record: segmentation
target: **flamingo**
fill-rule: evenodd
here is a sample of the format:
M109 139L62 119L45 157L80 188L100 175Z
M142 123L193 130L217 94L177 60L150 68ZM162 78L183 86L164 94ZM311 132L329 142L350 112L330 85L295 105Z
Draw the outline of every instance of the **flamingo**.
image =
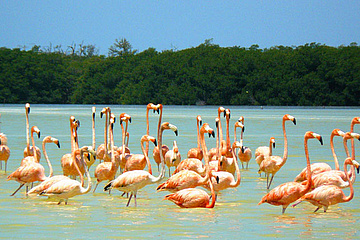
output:
M130 154L130 150L127 154L127 152L125 148L125 142L126 134L128 123L129 121L131 124L131 116L125 113L121 113L119 117L120 119L120 124L122 131L122 147L118 149L121 149L120 160L120 171L122 172L125 167L127 159L126 156ZM123 122L127 123L126 124L126 128L124 130ZM119 150L118 152L120 153Z
M311 179L310 162L308 150L308 139L317 138L320 142L322 146L323 144L321 135L318 134L311 131L307 131L304 136L304 144L307 166L308 172L307 177L308 181L304 184L296 182L290 182L284 183L276 187L264 196L258 204L259 205L263 203L268 203L275 206L282 205L282 213L285 213L286 208L292 203L307 193L311 188Z
M338 169L322 172L318 174L312 176L312 183L313 181L312 187L313 189L323 185L335 185L341 188L344 188L349 187L349 183L346 176L345 171L345 167L343 172ZM348 159L350 156L349 151L347 145L347 140L351 138L351 139L356 138L360 141L360 135L356 133L352 133L348 132L343 135L343 140L346 153ZM355 170L354 165L358 170L359 168L359 164L357 161L353 160L353 164L351 165L351 169L349 175L350 180L352 184L354 183L355 179ZM334 151L333 152L334 156L334 160L335 158L338 167L337 158ZM332 145L332 149L333 151L333 146Z
M24 150L24 158L28 156L35 156L34 152L33 151L33 147L30 146L30 139L29 126L29 122L30 104L28 103L25 104L26 122L26 132L27 146ZM39 148L37 147L35 147L37 154L36 153L37 158L36 162L40 162L41 154L41 152Z
M93 191L94 193L99 183L105 180L109 180L110 181L114 179L120 163L120 156L117 151L114 150L114 145L113 128L115 119L114 118L110 118L109 133L111 147L110 145L111 152L110 157L111 155L111 162L103 162L98 165L95 170L95 177L97 180L97 182Z
M252 153L250 148L245 146L244 147L243 151L238 151L238 157L242 165L243 170L244 168L244 161L246 164L246 169L248 169L248 164L252 157ZM236 141L236 128L239 127L242 129L241 133L240 142L240 143L243 147L243 134L245 130L244 123L244 117L241 116L237 122L235 123L234 132L234 141ZM240 122L241 124L241 125L239 124Z
M158 177L154 176L148 172L143 170L139 170L129 171L124 173L120 175L114 180L109 182L104 188L105 192L111 189L117 189L126 193L131 192L129 199L126 206L129 206L132 197L134 194L135 202L135 206L138 206L136 201L137 197L137 191L147 185L159 182L163 178L165 174L165 166L164 159L162 155L160 155L161 161L161 171ZM162 134L164 130L172 129L177 137L178 132L176 126L171 124L167 122L161 124L159 133L158 144L161 145L162 143Z
M45 196L47 196L51 198L54 198L59 200L58 205L64 200L66 205L67 203L69 198L71 198L75 196L84 194L88 193L91 189L91 178L88 170L85 167L85 171L87 178L87 186L86 188L82 187L84 183L75 180L71 179L64 179L55 183L45 190L38 195ZM84 153L86 152L90 153L91 151L93 155L97 154L94 151L90 149L89 150L87 146L85 146L80 149L75 150L76 153L80 151L81 160L85 163L84 160Z
M346 196L341 188L337 186L333 185L324 185L314 189L313 191L307 193L300 198L296 203L292 205L294 207L303 201L307 201L317 207L314 212L317 212L320 208L324 208L325 213L330 205L334 205L340 203L348 202L352 200L354 195L353 183L350 181L348 172L347 171L347 165L353 165L353 160L349 156L344 163L344 171L348 182L350 187L350 195Z
M202 125L202 119L200 115L199 114L196 118L197 122L197 148L192 148L189 150L187 154L187 158L196 158L200 160L204 159L203 158L203 153L201 149L200 142L200 134L199 130L201 125Z
M169 151L169 150L168 146L164 145L159 145L153 149L153 157L157 165L159 171L159 165L161 161L160 160L160 153L159 149L161 146L162 152L161 150L163 157L164 158L167 151ZM158 139L159 137L159 132L162 119L163 110L163 106L162 104L158 104L157 110L161 111L160 112L159 120L158 125Z
M173 202L179 206L183 208L196 208L200 207L207 208L213 208L215 205L216 198L214 189L212 181L208 181L211 192L211 196L212 200L210 204L210 198L208 194L204 190L191 187L185 188L180 190L176 192L165 196L163 200L169 200ZM200 138L202 149L204 156L206 166L208 171L209 170L209 165L208 167L209 159L206 144L205 145L204 133L206 132L210 134L214 137L214 132L207 123L205 123L200 130ZM207 179L211 178L211 172L207 171ZM173 176L179 175L183 172L188 170L183 170L183 171ZM218 180L220 178L214 177Z
M150 103L147 105L146 112L147 128L146 135L150 135L149 126L149 111L152 109L155 114L156 111L159 115L159 111L160 105L158 105L160 104L156 105L152 103ZM148 156L149 148L149 142L146 142L146 153Z
M288 146L286 133L285 126L285 122L290 120L291 121L296 125L296 119L292 116L288 114L283 115L282 127L283 125L284 143L284 150L283 157L277 156L269 156L262 161L260 165L260 167L258 173L264 172L267 176L267 189L269 189L275 174L277 173L286 162L288 157ZM269 178L270 174L272 175L270 181L269 183Z
M165 155L165 163L169 170L169 177L171 176L170 172L170 168L173 166L176 168L179 164L181 160L181 155L177 146L177 143L174 139L173 144L173 149L169 150Z
M187 188L192 188L203 185L207 183L209 179L209 164L208 157L205 157L205 166L206 170L205 177L203 177L196 172L191 170L186 169L181 171L167 179L166 181L158 186L156 190L159 191L166 191L175 192ZM204 123L200 130L200 137L202 149L204 154L208 152L205 144L204 133L208 133L214 137L214 131L210 127L208 123Z
M341 169L339 167L338 160L336 156L334 148L333 141L334 136L342 136L342 138L345 134L344 132L339 129L334 129L331 134L330 137L330 146L333 156L335 164L335 169L337 170ZM314 176L320 173L332 170L331 166L330 166L326 163L320 162L322 163L315 163L311 164L310 168L311 170L311 175ZM294 181L299 182L303 181L306 179L307 173L307 169L305 168L295 177Z
M49 169L49 175L47 178L45 175L45 170L43 166L39 163L32 161L34 162L29 162L26 164L22 165L7 177L7 180L14 180L20 183L20 185L18 189L16 189L14 193L9 196L14 196L18 190L20 190L26 183L26 196L28 193L28 185L36 181L41 181L41 182L53 176L53 170L50 162L47 156L45 148L45 144L49 142L54 142L60 149L60 145L58 139L48 136L43 139L43 144L42 144L44 155L46 159ZM36 155L36 150L35 153Z
M235 140L232 146L232 154L234 159L236 170L236 180L234 179L234 175L226 171L216 171L212 172L211 182L213 186L215 193L216 198L217 196L219 191L226 190L224 189L231 188L235 188L239 186L241 181L241 176L239 167L237 163L237 160L235 151L236 147L242 149L239 151L243 151L243 147L240 142L236 141ZM202 186L209 190L211 186L207 185Z
M143 145L144 142L149 142L149 141L153 142L155 146L157 146L156 139L153 137L148 135L144 135L141 139L141 145L142 153L144 154L132 154L126 155L126 162L124 170L124 172L136 170L143 170L147 164L148 166L148 170L151 175L152 173L151 164L149 161L148 156L145 149Z
M215 205L216 199L214 190L212 182L210 181L209 185L211 190L211 198L212 200L210 204L210 198L209 196L204 190L195 188L189 188L183 189L179 191L165 196L163 200L169 200L173 202L182 208L213 208Z
M107 162L110 162L110 157L108 154L108 132L109 116L109 112L111 111L109 107L104 107L100 113L100 117L102 118L105 113L105 118L104 137L104 143L99 145L96 152L96 156L100 161L103 160Z
M28 156L23 158L21 162L21 165L24 165L33 162L37 162L38 164L38 159L39 159L37 155L40 152L36 151L35 151L33 156ZM31 148L35 148L35 143L33 135L35 133L37 133L38 138L40 138L40 131L37 126L33 126L31 129L31 138L33 147Z
M223 144L223 136L221 123L220 116L221 113L224 113L224 118L225 116L225 110L227 110L223 107L221 105L218 109L218 114L217 118L218 120L217 125L216 125L219 130L219 135L218 133L219 139L219 144ZM213 157L217 155L219 147L218 146L214 148L211 148L209 151L209 160L212 161Z

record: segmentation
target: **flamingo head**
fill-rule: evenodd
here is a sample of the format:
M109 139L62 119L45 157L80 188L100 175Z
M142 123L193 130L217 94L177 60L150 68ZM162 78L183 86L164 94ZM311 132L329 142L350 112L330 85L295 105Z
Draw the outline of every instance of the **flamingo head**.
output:
M293 122L294 124L295 125L296 125L296 121L295 117L292 116L288 114L286 114L283 116L283 120L285 121L289 120Z

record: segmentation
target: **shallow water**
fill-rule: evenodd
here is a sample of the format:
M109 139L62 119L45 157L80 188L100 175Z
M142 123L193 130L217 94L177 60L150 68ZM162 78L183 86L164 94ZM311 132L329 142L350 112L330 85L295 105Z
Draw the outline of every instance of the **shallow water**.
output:
M242 181L237 189L229 189L220 193L214 209L182 209L169 201L161 201L168 192L155 192L157 184L147 186L138 192L137 208L132 201L129 207L125 207L127 200L117 191L113 191L111 195L102 191L105 182L100 184L95 193L90 193L70 199L67 206L41 197L27 198L22 188L14 197L8 196L20 185L14 181L6 181L6 177L20 165L26 143L25 132L25 114L24 105L0 105L1 121L1 131L8 136L8 144L11 150L7 173L0 171L0 219L1 229L0 238L76 239L119 238L134 239L156 237L160 239L171 238L191 239L196 238L268 238L337 238L350 239L359 238L359 226L360 214L358 197L360 186L358 181L354 182L355 196L351 202L330 206L328 212L313 213L315 207L305 202L295 208L289 207L283 216L280 207L267 204L257 205L261 198L266 192L266 180L257 174L258 166L252 157L248 170L241 170ZM330 133L335 127L349 132L351 119L356 116L360 116L359 108L317 108L263 107L231 107L230 136L234 139L233 125L241 115L245 117L244 145L249 146L254 154L258 146L268 145L269 138L273 136L277 140L273 154L283 156L282 116L287 113L296 117L297 125L287 122L286 127L287 131L289 156L286 165L276 174L271 188L293 179L306 165L303 142L304 133L309 130L322 134L324 142L323 147L317 140L309 140L309 153L311 162L325 161L334 167L329 143ZM82 122L78 131L80 145L91 145L91 105L31 105L30 124L38 126L41 131L41 140L48 135L58 138L61 143L61 150L53 144L46 144L48 154L54 168L54 174L61 174L60 157L70 151L69 116L73 115ZM183 160L189 148L196 147L196 118L198 114L215 129L216 106L195 107L181 106L164 106L163 121L167 121L177 126L179 130L178 138L170 131L164 132L163 142L172 148L172 140L176 140ZM117 117L122 111L132 116L132 122L129 126L130 138L129 146L132 152L140 153L140 137L146 133L146 106L110 106ZM96 116L96 146L103 143L104 121L99 114L103 106L98 105ZM341 138L337 137L333 140L342 170L345 156ZM150 135L156 136L158 115L150 112ZM117 120L114 130L115 144L121 145L120 127ZM208 148L215 147L215 139L206 138ZM154 175L158 175L156 163L151 158ZM93 176L97 161L90 169L94 184L96 180ZM225 132L225 118L221 118L222 124ZM49 173L43 157L41 162ZM360 132L359 126L355 126L355 132ZM41 146L41 141L36 139L37 146ZM360 142L355 142L357 150L360 146ZM349 195L349 189L344 189L345 194ZM166 168L166 179L169 173Z

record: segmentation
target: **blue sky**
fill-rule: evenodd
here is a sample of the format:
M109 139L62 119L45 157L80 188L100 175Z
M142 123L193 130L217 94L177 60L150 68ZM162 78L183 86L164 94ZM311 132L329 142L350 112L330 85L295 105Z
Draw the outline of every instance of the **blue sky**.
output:
M348 45L352 42L360 43L360 1L311 1L307 0L281 1L274 0L264 1L201 0L195 1L177 0L165 1L161 0L125 1L104 0L100 1L65 1L1 0L0 15L0 47L14 48L19 47L31 48L35 44L43 47L61 45L64 50L73 43L93 44L103 54L107 55L109 47L114 43L115 39L126 38L132 46L140 52L152 47L159 51L171 49L184 49L197 46L207 39L213 39L213 43L225 47L237 46L248 47L257 43L261 49L279 45L290 46L298 46L308 43L315 42L332 46Z

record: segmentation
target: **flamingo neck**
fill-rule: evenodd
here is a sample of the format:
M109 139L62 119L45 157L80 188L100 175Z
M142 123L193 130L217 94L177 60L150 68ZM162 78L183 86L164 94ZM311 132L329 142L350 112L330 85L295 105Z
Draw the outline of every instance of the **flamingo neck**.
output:
M74 164L75 164L76 171L77 171L80 177L81 185L82 187L84 184L84 179L83 175L80 170L80 168L78 164L78 160L77 162L76 157L77 154L75 154L79 151L75 151L73 155L72 154ZM82 161L83 157L82 159L81 153L80 151L81 161ZM85 171L88 171L86 170L87 168L85 167Z
M145 148L144 147L143 142L144 142L142 139L141 144L141 148L147 164L148 166L148 171L151 175L152 174L152 170L150 161L148 157L148 155ZM148 143L150 142L146 141L144 141Z
M37 153L34 139L33 134L35 132L31 132L31 137L33 148L33 155L36 161L38 162L37 157Z
M234 185L230 186L233 187L238 187L240 184L241 180L241 176L239 167L237 161L237 157L235 153L235 147L233 147L232 152L233 158L235 165L236 172L237 176L237 179Z
M26 131L27 147L27 152L29 156L30 154L30 140L29 135L30 137L29 126L29 122L28 109L26 109Z
M226 126L227 124L226 129L226 145L227 151L230 151L231 150L230 137L229 129L230 127L229 128L230 122L230 118L227 113L226 118Z
M125 135L126 135L122 122L119 124L121 125L122 133L122 157L125 158Z
M351 152L352 150L351 156L352 160L355 160L355 149L354 138L352 138L351 141L351 150L352 148ZM351 126L350 133L353 133L354 129L355 122L353 121L352 120Z
M201 148L200 143L200 125L199 127L200 123L198 119L197 122L197 147L200 151Z
M350 192L349 196L348 196L343 199L345 201L343 202L347 202L351 200L352 200L353 196L354 198L354 192L353 183L354 182L350 181L349 176L347 169L347 165L349 164L344 164L344 169L347 181L349 182ZM355 173L354 171L353 176ZM352 167L354 167L353 164Z
M52 177L53 175L53 169L51 163L49 159L46 151L45 146L46 143L43 140L42 147L44 156L49 168L49 174L48 178Z
M209 179L210 175L209 158L208 154L208 150L205 142L204 133L203 131L200 131L200 137L201 145L205 162L205 176L202 180L203 183L207 183Z
M212 182L213 181L209 181L210 188L211 192L211 196L212 200L210 204L209 202L206 206L206 208L214 208L216 200L216 198L214 188Z
M96 143L95 128L95 112L93 112L92 119L92 148L95 149L96 149L95 146L96 148Z
M304 191L303 189L304 194L308 192L310 189L312 184L311 173L310 161L309 157L308 148L308 137L305 137L304 140L304 145L306 158L307 166L307 181Z
M272 145L273 145L271 141L270 140L269 149L269 156L272 156Z
M286 162L288 157L288 145L286 132L285 125L285 121L287 120L283 119L282 125L284 138L284 150L282 162L280 165L281 168Z
M348 150L347 141L349 139L345 138L343 140L344 147L346 154L347 157L350 157L349 148ZM352 139L353 141L353 138Z
M156 182L162 179L165 175L165 166L164 157L161 151L162 151L162 147L161 149L162 143L162 138L163 130L164 130L161 126L158 132L158 147L160 152L161 166L161 172L160 172L158 177L155 179L155 183Z
M333 139L335 135L332 133L330 137L330 145L331 149L335 164L335 168L336 170L340 170L340 166L339 165L337 156L335 152L333 141Z
M108 153L108 126L109 120L108 111L106 111L105 127L104 130L104 144L105 154L107 157Z

